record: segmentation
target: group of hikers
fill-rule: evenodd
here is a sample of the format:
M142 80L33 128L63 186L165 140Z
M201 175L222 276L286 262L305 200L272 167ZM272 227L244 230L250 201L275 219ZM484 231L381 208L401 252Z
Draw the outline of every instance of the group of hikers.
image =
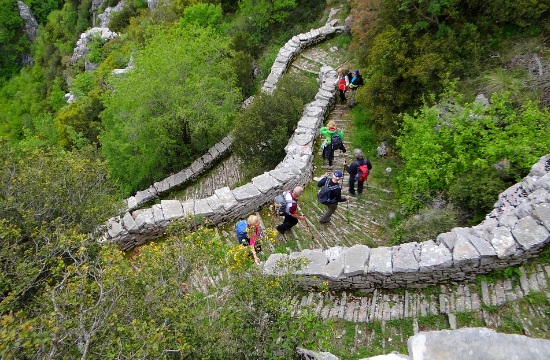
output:
M364 157L362 149L354 149L355 160L349 164L344 160L342 169L349 174L348 185L349 195L342 196L342 188L340 182L344 177L344 172L339 170L329 171L316 183L320 189L317 196L320 203L326 206L326 210L318 220L320 224L328 224L338 207L338 203L350 201L350 196L361 195L364 190L364 185L372 168L370 160ZM277 232L283 236L302 219L307 222L305 214L298 214L298 198L303 194L304 188L300 185L291 190L287 190L277 197L275 205L281 208L275 212L284 217L283 222L276 227ZM250 248L250 255L256 263L260 263L257 253L261 251L260 237L262 237L259 218L255 215L250 215L246 220L242 220L237 223L235 228L237 238L240 244ZM322 145L322 157L328 161L329 168L333 165L335 152L339 150L346 154L343 138L345 133L340 129L338 129L335 122L331 120L325 126L320 129L320 134L324 139ZM341 102L346 103L346 91L352 89L352 102L354 98L354 91L363 84L363 80L357 69L350 73L346 70L338 70L339 79L338 86ZM357 191L354 187L357 182Z
M346 92L351 91L351 100L349 104L349 108L355 106L355 90L360 86L364 85L364 81L362 76L357 69L352 72L344 69L338 69L338 82L337 84L339 92L340 99L343 104L346 104L347 100Z

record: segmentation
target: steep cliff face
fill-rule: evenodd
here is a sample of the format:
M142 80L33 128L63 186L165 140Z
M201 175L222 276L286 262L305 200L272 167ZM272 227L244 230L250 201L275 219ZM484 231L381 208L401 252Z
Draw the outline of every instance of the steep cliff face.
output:
M38 23L32 13L30 9L26 4L19 0L17 3L20 15L24 22L25 31L30 40L32 41L36 39L38 27Z
M24 25L24 29L27 36L31 42L36 39L38 27L38 23L33 14L31 10L26 4L21 1L17 1L18 8L20 17L23 19ZM19 63L23 66L30 65L34 62L32 55L29 53L23 53L19 58Z

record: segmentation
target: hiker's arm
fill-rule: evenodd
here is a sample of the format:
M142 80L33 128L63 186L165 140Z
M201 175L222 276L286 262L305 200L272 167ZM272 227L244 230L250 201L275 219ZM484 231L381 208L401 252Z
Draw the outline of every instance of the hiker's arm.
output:
M254 260L258 265L260 262L260 261L258 257L257 256L255 249L255 243L254 245L250 245L250 248L253 255Z
M372 165L369 159L366 159L366 164L369 171L372 169Z
M305 215L299 215L296 213L292 214L289 214L293 217L299 220L305 220Z

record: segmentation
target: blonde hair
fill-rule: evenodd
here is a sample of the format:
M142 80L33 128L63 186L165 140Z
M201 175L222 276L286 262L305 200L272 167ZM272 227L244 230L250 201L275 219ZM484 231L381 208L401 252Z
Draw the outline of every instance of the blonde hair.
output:
M251 227L259 225L259 220L257 216L255 215L250 215L247 219L247 223L248 227Z
M331 120L327 123L327 128L336 128L336 125L335 121Z

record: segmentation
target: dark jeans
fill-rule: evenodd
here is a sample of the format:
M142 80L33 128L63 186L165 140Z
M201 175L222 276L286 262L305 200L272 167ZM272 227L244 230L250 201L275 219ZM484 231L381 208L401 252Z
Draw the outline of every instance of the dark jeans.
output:
M329 144L327 145L326 145L323 151L323 157L329 161L329 165L332 166L334 158L334 154L335 150L333 150L331 145ZM344 145L342 144L339 150L340 150L345 153L347 151Z
M346 91L344 90L339 90L339 93L341 101L344 103L346 102L346 94L345 96Z
M355 175L351 175L350 173L349 182L349 193L351 194L355 194L354 183L355 185ZM362 194L363 192L364 182L362 181L357 181L357 192L358 194Z
M277 226L276 228L279 232L284 233L289 230L298 223L298 219L290 215L285 215L283 223Z

